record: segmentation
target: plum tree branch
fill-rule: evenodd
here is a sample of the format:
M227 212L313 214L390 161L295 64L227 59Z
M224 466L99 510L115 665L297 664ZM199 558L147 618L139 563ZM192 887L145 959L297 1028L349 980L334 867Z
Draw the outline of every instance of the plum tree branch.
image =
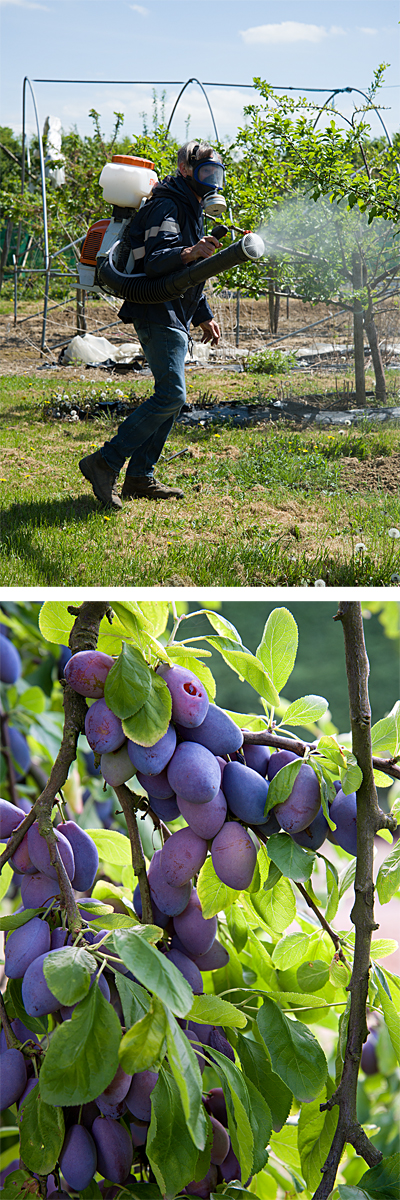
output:
M371 1167L381 1162L382 1154L367 1138L357 1120L357 1084L363 1043L368 1033L366 1018L369 978L371 938L373 930L377 928L374 918L373 852L375 833L380 826L380 815L373 773L371 738L371 713L368 692L368 679L369 667L365 646L360 602L340 601L335 620L341 621L343 627L351 725L354 753L364 777L357 793L357 852L355 886L355 901L350 915L355 928L355 944L353 970L348 989L350 993L350 1007L348 1031L342 1075L335 1093L321 1109L338 1106L339 1112L337 1128L327 1157L322 1169L323 1176L312 1200L328 1200L334 1187L340 1159L346 1143L350 1142Z
M135 797L125 783L115 787L114 790L121 805L126 821L131 848L132 865L134 872L138 879L142 906L142 922L149 925L154 923L150 891L146 870L146 866L139 834L136 816L136 811L137 806Z
M249 744L270 746L279 749L289 750L301 757L308 751L317 749L315 742L309 743L297 738L292 738L267 731L255 732L243 728L244 740ZM396 765L398 761L397 757L388 758L372 757L373 768L386 774L395 779L400 779L400 765ZM396 825L392 829L393 819L389 817L389 825L387 816L379 810L380 819L384 818L385 824L377 828L387 827L395 831Z
M75 901L72 888L57 848L57 841L51 821L51 813L57 794L66 781L70 766L75 759L79 734L83 731L87 709L85 698L77 693L67 684L64 691L63 703L64 707L64 725L60 749L43 790L30 811L8 840L7 845L0 857L0 873L3 866L13 854L31 825L37 820L40 833L46 840L52 865L56 868L62 903L67 912L69 927L72 933L77 933L81 927L81 919ZM109 610L106 602L88 601L82 603L78 609L69 609L76 617L69 639L69 644L73 655L81 650L96 649L100 623Z

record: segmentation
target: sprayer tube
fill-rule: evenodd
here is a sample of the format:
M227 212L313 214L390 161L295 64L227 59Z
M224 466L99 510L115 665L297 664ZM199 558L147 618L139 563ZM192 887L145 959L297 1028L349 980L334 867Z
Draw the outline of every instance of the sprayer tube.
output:
M240 241L233 243L207 260L201 260L161 279L150 279L145 275L125 275L116 269L113 262L113 253L119 243L114 243L106 259L102 262L98 262L98 276L100 283L108 287L118 296L134 303L145 304L156 304L180 296L191 287L245 262L253 261L261 257L264 251L264 245L260 237L248 232Z

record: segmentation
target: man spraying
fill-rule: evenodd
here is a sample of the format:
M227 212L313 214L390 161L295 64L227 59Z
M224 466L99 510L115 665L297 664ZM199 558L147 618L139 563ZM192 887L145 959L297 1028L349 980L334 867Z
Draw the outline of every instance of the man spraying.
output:
M133 324L155 381L154 394L123 421L114 437L95 453L82 459L79 464L82 474L91 483L95 496L105 505L120 509L122 505L117 489L117 478L125 462L129 460L121 494L123 500L145 497L153 500L184 496L180 489L167 487L154 478L154 469L173 424L186 398L184 363L187 351L190 324L203 330L202 341L218 345L220 330L203 293L203 283L187 289L182 296L156 304L141 304L125 301L119 314L123 322ZM127 233L136 271L156 280L200 259L208 259L221 245L214 236L204 235L203 212L217 217L227 208L223 197L224 170L220 156L206 143L191 141L178 150L178 168L175 176L169 176L155 188L152 195L135 216Z

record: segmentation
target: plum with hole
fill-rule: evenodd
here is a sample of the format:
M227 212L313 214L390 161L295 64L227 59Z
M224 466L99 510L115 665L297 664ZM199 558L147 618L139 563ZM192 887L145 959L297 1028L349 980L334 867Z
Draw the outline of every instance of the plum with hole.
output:
M168 824L169 823L176 820L180 817L180 812L176 800L174 796L164 800L156 798L149 794L149 804L151 809L159 819Z
M17 776L17 780L21 779L29 770L31 759L29 747L25 736L15 727L9 724L8 728L9 740L12 757L18 769Z
M130 1135L125 1126L109 1117L99 1117L94 1120L92 1128L92 1136L96 1146L97 1154L97 1169L102 1176L113 1183L122 1184L126 1181L131 1169L133 1158L133 1147Z
M61 951L55 950L43 954L35 958L28 968L24 976L22 986L22 998L25 1009L28 1015L37 1017L57 1011L60 1007L60 1002L51 991L46 982L43 970L44 959L52 958Z
M22 665L20 656L17 649L7 636L0 632L0 681L9 685L15 684L22 672Z
M80 892L86 892L92 887L98 870L99 860L97 848L88 833L73 821L68 821L57 826L57 831L63 834L70 844L73 852L75 868L72 883L74 889Z
M176 746L176 732L174 726L170 723L166 732L153 746L141 746L128 738L128 754L135 769L146 775L153 776L157 776L167 767L174 753Z
M152 896L151 898L154 922L154 923L162 928L166 928L171 918L167 914L162 912L157 906ZM138 883L133 894L133 902L136 913L140 920L142 920L142 903L139 884Z
M176 665L170 667L162 665L157 672L162 675L170 692L172 700L172 722L181 724L185 729L199 726L205 719L209 705L209 700L204 686L193 672L184 667Z
M34 959L50 950L50 929L48 923L36 916L10 933L5 946L5 973L10 978L22 978L30 964Z
M220 788L216 795L209 803L202 805L196 805L185 800L178 795L176 801L180 814L182 815L189 826L198 836L207 839L213 839L226 820L227 804L223 791Z
M298 760L299 756L294 753L294 752L286 750L278 750L271 754L268 764L267 773L269 782L271 781L279 770L283 767L294 761Z
M107 752L101 755L100 767L101 773L106 782L112 786L117 787L131 779L134 771L128 752L127 740L119 748L113 751Z
M79 1124L73 1124L67 1132L59 1158L60 1167L67 1184L74 1190L78 1191L86 1189L93 1178L97 1168L97 1156L95 1143L89 1131L83 1126Z
M104 696L104 687L107 676L115 661L112 657L102 652L93 650L79 652L71 656L65 667L64 674L68 684L78 693L89 698L98 699Z
M226 1104L224 1093L221 1087L211 1088L204 1099L205 1107L208 1113L213 1116L226 1128L228 1127L228 1120Z
M148 873L148 878L152 902L153 900L161 912L173 917L181 913L188 904L192 888L189 882L180 887L168 884L161 863L161 851L156 851L152 857Z
M198 967L200 971L211 971L220 969L228 964L230 955L216 938L209 951L202 955L193 956L193 960Z
M174 798L174 793L168 781L166 766L162 771L155 775L146 774L137 770L137 779L146 792L154 798L162 800Z
M363 1046L361 1057L361 1068L366 1075L373 1075L379 1072L379 1068L376 1051L378 1035L376 1030L370 1031L366 1040Z
M210 1195L215 1191L217 1184L217 1169L215 1165L211 1164L204 1178L198 1182L194 1181L189 1183L183 1190L186 1194L196 1196L200 1198L200 1200L209 1200Z
M15 805L4 799L0 799L0 841L6 841L25 818L25 813L22 808Z
M188 957L177 950L171 949L166 953L165 957L175 965L192 988L194 995L201 995L204 991L201 973L194 963Z
M0 1057L1 1077L1 1110L7 1109L19 1099L25 1089L27 1082L27 1071L24 1056L18 1049L11 1048L6 1050Z
M185 741L181 743L177 748L168 766L167 774L169 782L175 793L184 800L196 804L202 804L207 803L214 799L220 789L221 779L221 770L215 756L206 748L200 744Z
M265 778L267 774L269 760L271 756L271 752L270 747L243 742L242 751L245 759L246 765L258 773Z
M283 803L276 805L273 811L282 829L293 836L310 826L318 814L321 804L321 797L319 781L312 767L308 763L303 763L294 782L292 789L288 797Z
M232 754L239 750L243 742L243 733L229 715L217 705L210 703L204 721L196 728L186 730L182 724L177 723L177 731L185 741L200 744L209 750L212 754L224 757Z
M225 1056L233 1062L235 1061L235 1057L233 1049L222 1029L216 1026L212 1031L209 1038L209 1046Z
M126 739L122 727L122 721L109 708L104 699L100 698L91 706L86 715L85 722L85 732L88 743L95 754L109 753L121 748Z
M215 1165L221 1165L228 1154L230 1147L230 1138L226 1128L219 1121L214 1115L210 1114L213 1137L211 1149L211 1163Z
M32 876L28 875L23 876L21 883L21 896L24 908L39 908L48 904L52 898L59 895L59 886L49 876L42 873L38 873Z
M239 891L245 890L250 885L256 864L257 854L256 849L247 831L239 824L235 822L226 822L212 842L211 853L214 869L219 879L228 886Z
M224 793L230 810L235 816L249 824L255 824L263 822L269 786L266 780L257 772L237 762L228 762L224 771Z
M292 835L294 841L300 846L314 851L319 849L328 836L329 828L328 824L321 805L319 811L309 827L302 831Z
M357 856L357 800L355 792L345 795L342 789L339 789L330 807L330 817L335 823L336 827L335 831L329 830L329 840L334 844L336 844L353 856Z
M49 849L45 838L40 834L37 822L35 822L28 831L28 842L29 854L32 862L37 868L39 872L46 875L53 880L57 880L57 872L55 867L51 864ZM54 830L55 837L60 855L67 874L70 880L74 878L75 866L73 851L70 843L63 833L57 830Z
M119 1065L116 1074L110 1083L102 1093L96 1097L96 1103L103 1114L109 1116L122 1115L123 1112L116 1114L115 1110L124 1101L132 1081L132 1076L125 1073L121 1065Z
M136 1119L141 1121L150 1122L151 1116L151 1094L158 1080L158 1073L150 1071L143 1071L134 1074L130 1088L125 1098L128 1109Z
M14 852L12 857L9 861L16 873L22 875L27 874L32 875L37 873L37 868L32 862L29 853L28 838L26 833L24 837Z
M202 955L207 953L213 945L217 931L217 917L205 919L203 915L201 902L194 887L187 905L182 912L174 917L174 929L183 945L191 955Z
M189 882L195 874L199 872L207 856L207 842L196 834L188 826L175 832L165 841L161 851L161 866L167 881L170 885L180 887Z

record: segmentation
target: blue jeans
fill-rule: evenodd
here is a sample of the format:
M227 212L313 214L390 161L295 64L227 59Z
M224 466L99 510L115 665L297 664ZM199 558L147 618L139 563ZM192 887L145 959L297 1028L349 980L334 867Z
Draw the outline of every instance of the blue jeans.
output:
M135 477L151 476L175 419L186 399L184 363L188 345L188 336L182 328L135 321L135 329L155 381L154 393L122 422L115 436L100 450L108 465L118 474L128 457L127 475Z

